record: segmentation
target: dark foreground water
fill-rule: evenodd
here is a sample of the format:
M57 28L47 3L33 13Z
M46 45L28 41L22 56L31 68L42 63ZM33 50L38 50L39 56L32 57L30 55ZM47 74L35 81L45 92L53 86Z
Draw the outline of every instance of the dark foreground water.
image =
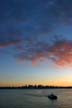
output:
M45 89L47 90L43 89L41 90L0 90L0 108L72 108L72 89ZM56 101L50 101L47 97L47 95L51 93L52 92L58 96L58 100Z

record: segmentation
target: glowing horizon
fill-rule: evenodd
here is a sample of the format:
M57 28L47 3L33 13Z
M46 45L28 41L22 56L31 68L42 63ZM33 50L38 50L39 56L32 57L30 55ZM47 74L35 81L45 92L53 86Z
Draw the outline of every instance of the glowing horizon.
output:
M72 86L72 82L67 81L69 82L65 81L61 81L53 82L55 81L51 82L52 81L48 82L40 82L36 83L38 82L32 83L34 82L28 83L30 82L24 83L20 82L22 83L18 82L20 83L16 82L17 83L13 82L15 83L9 82L11 83L7 82L8 83L4 82L6 83L2 82L0 83L0 87L19 87L27 85L37 85L50 86L59 86L63 87Z

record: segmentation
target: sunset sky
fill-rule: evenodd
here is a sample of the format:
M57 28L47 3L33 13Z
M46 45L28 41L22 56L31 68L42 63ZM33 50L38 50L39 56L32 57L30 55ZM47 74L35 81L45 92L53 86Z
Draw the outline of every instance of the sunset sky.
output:
M48 85L67 86L72 86L72 0L1 0L0 3L0 86L21 86L27 84L37 84Z

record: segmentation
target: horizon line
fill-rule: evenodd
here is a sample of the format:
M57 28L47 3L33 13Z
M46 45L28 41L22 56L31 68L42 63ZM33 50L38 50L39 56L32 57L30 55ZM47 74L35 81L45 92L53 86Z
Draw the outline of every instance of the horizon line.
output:
M33 85L29 84L30 85L25 84L27 85L15 86L10 86L12 85L8 86L0 86L0 88L72 88L72 84L71 86L64 86L52 85L40 85L42 84L37 85Z

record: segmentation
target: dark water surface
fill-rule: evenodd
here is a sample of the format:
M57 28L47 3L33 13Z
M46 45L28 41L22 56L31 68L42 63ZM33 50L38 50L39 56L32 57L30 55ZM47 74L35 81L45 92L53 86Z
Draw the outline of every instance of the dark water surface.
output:
M72 89L42 89L38 90L40 89L36 90L35 89L33 90L20 90L16 89L18 90L0 90L0 108L72 108ZM56 101L50 101L47 97L47 95L51 93L52 92L58 96L58 100Z

